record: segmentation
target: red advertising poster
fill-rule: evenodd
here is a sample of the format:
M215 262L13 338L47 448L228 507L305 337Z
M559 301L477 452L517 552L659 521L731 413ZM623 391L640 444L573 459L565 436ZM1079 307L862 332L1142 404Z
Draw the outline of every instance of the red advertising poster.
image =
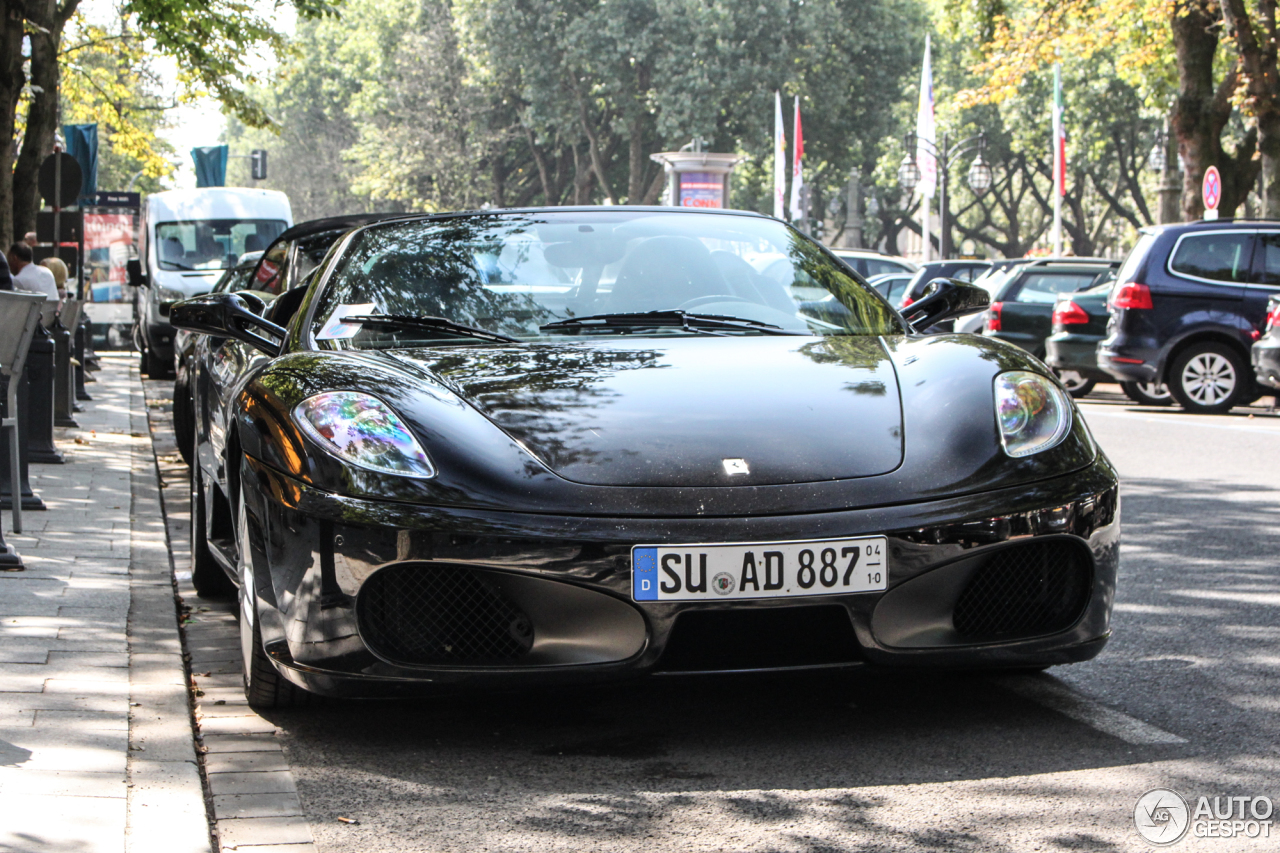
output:
M135 216L130 213L86 213L84 217L84 233L87 280L92 290L92 301L96 303L125 301L126 264L134 241L135 227Z
M680 206L707 208L724 208L724 176L716 173L700 172L681 172L679 186L680 196L679 200Z

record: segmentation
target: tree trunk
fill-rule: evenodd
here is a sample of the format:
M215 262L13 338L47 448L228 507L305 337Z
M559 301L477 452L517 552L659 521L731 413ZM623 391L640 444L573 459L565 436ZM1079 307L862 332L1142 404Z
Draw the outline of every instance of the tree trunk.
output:
M1280 127L1280 76L1277 72L1276 0L1258 0L1256 22L1261 27L1263 40L1260 44L1255 34L1255 20L1251 18L1243 0L1220 0L1223 17L1229 32L1236 44L1247 95L1243 105L1245 114L1253 116L1257 130L1257 144L1266 185L1263 190L1263 217L1273 218L1280 214Z
M635 117L629 124L629 157L628 204L639 204L647 188L645 184L646 168L649 162L645 152L645 113L637 111Z
M1238 80L1239 66L1234 61L1216 88L1213 79L1213 62L1218 42L1218 18L1211 8L1195 0L1177 0L1171 19L1180 88L1171 115L1171 124L1185 168L1182 199L1183 218L1187 220L1202 219L1204 209L1201 190L1204 174L1210 165L1216 165L1222 177L1222 197L1218 208L1224 216L1231 216L1247 194L1257 174L1258 163L1252 159L1256 144L1257 129L1251 129L1232 157L1223 150L1221 136L1232 111L1231 96Z
M13 214L13 172L11 168L15 158L15 127L18 99L26 81L21 47L23 35L23 4L18 0L0 0L0 242L4 251L14 241Z
M525 126L524 132L539 175L544 197L544 203L548 206L555 204L549 168L545 154L538 146L533 131Z
M40 206L37 182L39 168L45 157L52 153L58 118L60 74L59 55L61 36L66 22L75 11L79 0L69 0L60 7L51 0L41 0L31 4L27 11L29 20L45 32L35 31L29 33L31 48L31 86L34 91L28 111L22 147L14 167L12 208L13 212L12 228L15 238L35 229L36 214Z
M590 120L585 100L579 95L577 99L582 127L587 139L591 165L594 170L597 179L604 193L610 204L617 204L617 199L609 182L596 128ZM605 116L602 125L607 126L609 117Z

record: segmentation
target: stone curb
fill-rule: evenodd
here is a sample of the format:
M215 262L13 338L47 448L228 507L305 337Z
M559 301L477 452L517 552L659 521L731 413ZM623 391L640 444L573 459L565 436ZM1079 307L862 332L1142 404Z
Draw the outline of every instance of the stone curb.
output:
M199 598L191 584L189 572L189 470L177 451L172 423L171 382L143 381L154 458L159 474L168 545L182 607L181 629L190 663L189 691L195 710L196 737L201 755L200 770L208 790L219 850L243 853L314 853L316 849L275 724L253 712L244 699L239 647L239 629L233 600L212 601Z
M213 848L208 810L195 747L173 579L171 556L168 552L154 454L139 440L131 452L131 493L130 603L127 633L129 660L129 750L127 764L127 816L125 853L209 853ZM130 432L136 439L148 436L140 380L136 366L130 369Z

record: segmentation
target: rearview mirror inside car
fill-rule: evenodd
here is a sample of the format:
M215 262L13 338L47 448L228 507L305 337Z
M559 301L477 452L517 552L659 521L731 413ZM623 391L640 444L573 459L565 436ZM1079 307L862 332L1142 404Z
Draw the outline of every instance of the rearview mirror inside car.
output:
M254 296L251 303L242 294L228 293L211 293L176 303L171 308L169 318L173 327L203 334L236 339L272 356L278 356L287 333L285 329L263 318L260 313L267 303ZM272 337L264 337L262 333Z
M986 309L990 298L986 290L969 283L954 279L938 278L929 282L922 297L903 310L902 314L916 332L922 333L927 329L944 320Z

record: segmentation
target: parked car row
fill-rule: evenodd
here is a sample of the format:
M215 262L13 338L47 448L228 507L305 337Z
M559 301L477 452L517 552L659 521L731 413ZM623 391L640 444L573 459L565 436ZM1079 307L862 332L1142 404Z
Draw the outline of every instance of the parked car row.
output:
M1276 384L1267 365L1275 341L1262 342L1269 329L1272 296L1280 295L1280 223L1223 220L1188 223L1145 229L1121 268L1109 299L1109 316L1106 334L1097 346L1098 367L1124 382L1164 384L1175 401L1191 413L1218 413L1252 402Z

